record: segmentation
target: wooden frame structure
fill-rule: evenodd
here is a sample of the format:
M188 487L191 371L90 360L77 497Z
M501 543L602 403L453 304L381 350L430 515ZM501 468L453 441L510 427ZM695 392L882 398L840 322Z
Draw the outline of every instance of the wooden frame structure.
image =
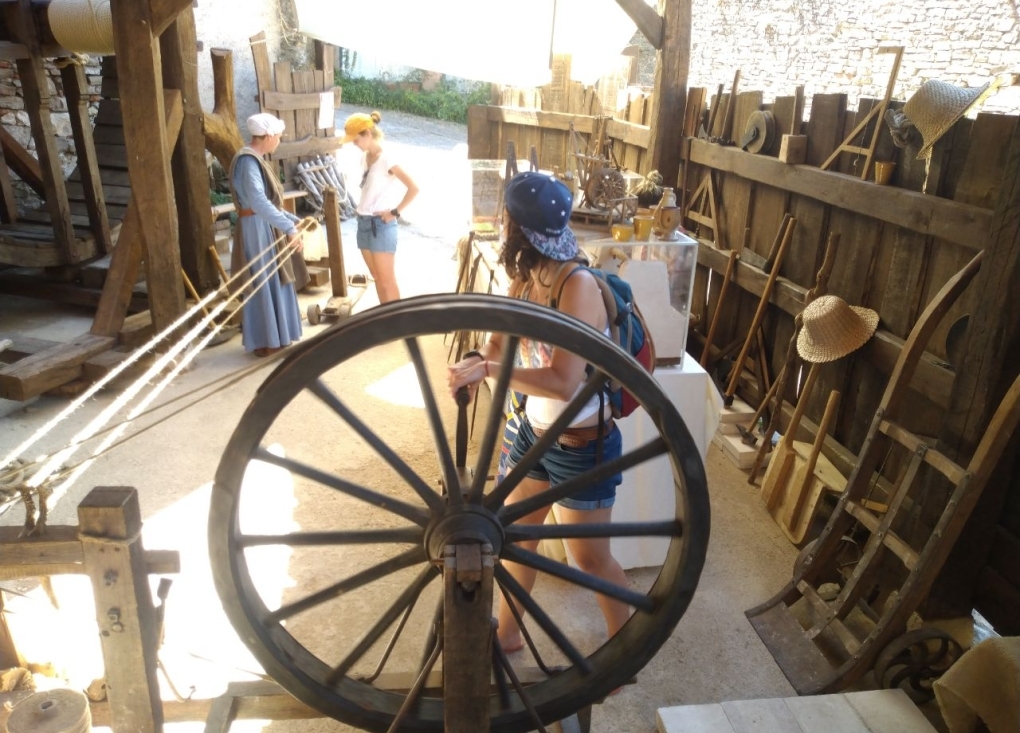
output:
M0 51L17 60L39 156L39 175L49 217L32 221L41 237L49 224L50 255L41 258L37 250L31 258L9 257L7 264L38 266L80 265L112 249L109 273L96 303L97 312L89 333L66 344L47 348L0 370L0 396L22 401L67 382L90 357L116 346L134 297L133 290L144 262L151 326L159 332L186 312L182 272L201 290L216 286L218 276L207 252L213 243L212 222L204 192L208 187L197 80L195 22L191 4L185 0L113 1L111 8L116 57L104 60L103 96L94 133L88 121L81 68L68 65L62 70L79 157L79 169L66 182L61 174L55 152L43 66L44 58L70 58L73 53L56 45L46 21L46 3L21 0L3 6L9 41L0 45ZM25 296L44 294L49 288L37 278L22 282L13 277L4 280L4 290ZM9 136L0 136L1 148L14 171L32 170L31 157L14 148ZM20 221L0 223L0 261L4 261L4 228L28 226ZM7 166L0 166L0 200L8 193ZM1 218L10 214L10 204L3 202Z

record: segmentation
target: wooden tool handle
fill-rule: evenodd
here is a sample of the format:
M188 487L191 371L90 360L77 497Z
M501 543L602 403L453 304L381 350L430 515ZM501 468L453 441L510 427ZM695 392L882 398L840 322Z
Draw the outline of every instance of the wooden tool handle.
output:
M840 233L830 233L827 242L822 264L816 274L815 284L807 293L805 299L805 305L819 297L826 294L828 282L835 263L836 253L840 239Z
M824 413L804 469L805 482L797 494L790 516L789 524L791 528L798 526L808 494L806 489L810 486L813 473L817 464L817 460L829 428L837 409L840 397L839 391L832 389Z
M704 349L700 360L700 364L703 368L706 367L711 357L711 349L722 309L738 255L737 250L731 250L719 295L706 338Z
M770 274L765 286L746 339L739 356L734 365L729 384L724 397L728 400L732 400L746 357L755 334L763 318L769 302L774 285L780 270L780 264L794 232L797 219L786 213L781 227L782 239L776 258L776 262L773 270Z

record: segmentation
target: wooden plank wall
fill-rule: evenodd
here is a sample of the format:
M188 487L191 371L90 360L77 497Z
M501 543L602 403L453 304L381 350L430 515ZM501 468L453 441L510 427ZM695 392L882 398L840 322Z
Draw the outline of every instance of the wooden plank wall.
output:
M613 118L607 132L613 141L612 154L621 169L647 174L647 145L649 117L652 107L650 94L635 90L629 91L625 104L619 109L607 109L606 99L601 99L595 87L587 87L570 78L570 56L555 56L551 83L539 88L500 87L495 97L496 106L487 108L490 112L483 123L481 117L476 115L469 122L469 139L470 157L500 159L505 158L508 143L513 142L518 161L527 161L533 147L537 152L540 168L547 170L576 170L576 160L571 153L585 151L596 126L595 119L602 117ZM523 111L550 113L546 115L528 114ZM507 114L501 116L495 109L504 109ZM569 127L572 122L574 127L573 137Z

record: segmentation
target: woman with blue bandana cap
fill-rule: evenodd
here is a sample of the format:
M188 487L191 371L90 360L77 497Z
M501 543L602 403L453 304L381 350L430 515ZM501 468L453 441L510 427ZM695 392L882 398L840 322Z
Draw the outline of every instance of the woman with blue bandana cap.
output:
M608 318L599 285L586 269L578 265L578 244L569 224L573 194L557 178L537 172L525 172L514 177L506 187L504 240L499 260L512 280L510 295L542 305L548 304L555 279L562 285L555 308L579 319L609 336ZM522 338L509 388L526 396L515 434L507 433L498 474L505 475L564 410L568 402L583 388L587 365L582 356ZM506 504L521 502L592 468L596 464L620 457L622 446L619 428L613 424L609 402L595 395L537 464L507 498ZM559 521L570 524L609 523L621 474L617 474L559 502ZM610 552L610 538L565 540L571 555L581 570L623 587L629 585L625 573ZM503 335L494 333L487 344L448 369L451 395L466 385L473 391L481 380L498 369L502 359ZM499 611L498 639L506 652L523 648L521 631L510 608L503 601ZM628 605L603 595L596 595L611 637L630 618ZM505 567L528 592L535 582L536 569L508 562ZM518 521L523 524L543 524L551 507L547 506ZM538 541L518 543L525 549L536 551Z

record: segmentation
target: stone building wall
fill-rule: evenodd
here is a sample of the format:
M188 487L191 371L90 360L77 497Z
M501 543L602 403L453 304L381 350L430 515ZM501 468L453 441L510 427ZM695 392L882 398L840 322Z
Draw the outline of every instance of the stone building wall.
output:
M707 87L712 94L721 82L729 89L736 69L741 71L740 89L764 91L765 101L793 93L797 84L804 84L808 103L815 93L846 92L854 109L858 98L883 96L893 56L876 54L878 46L903 45L905 50L893 97L906 100L925 80L938 79L963 87L979 86L1001 72L1020 73L1020 0L743 0L694 0L689 85ZM981 110L1020 114L1020 86L1002 90L983 104ZM655 64L647 64L648 48L640 65L642 84L652 84Z
M22 87L14 61L0 61L0 123L26 149L35 154L36 147L22 93ZM76 157L69 116L59 70L51 61L46 61L50 99L50 116L55 130L60 161L65 177L74 169ZM100 57L91 57L84 68L89 84L90 113L93 119L98 109L101 80ZM36 195L12 173L12 180L21 210L33 207L40 202Z

